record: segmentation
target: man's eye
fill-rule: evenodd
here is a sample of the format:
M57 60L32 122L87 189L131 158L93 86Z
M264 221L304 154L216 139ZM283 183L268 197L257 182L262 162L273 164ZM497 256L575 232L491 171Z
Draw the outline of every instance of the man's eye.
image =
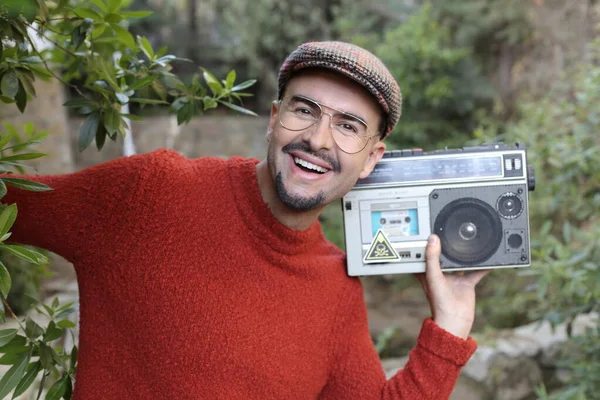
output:
M339 126L344 130L348 132L349 133L358 133L358 131L354 125L347 123L341 123Z
M313 113L311 109L301 107L297 107L295 110L296 113L302 115L307 115L305 116L313 115Z

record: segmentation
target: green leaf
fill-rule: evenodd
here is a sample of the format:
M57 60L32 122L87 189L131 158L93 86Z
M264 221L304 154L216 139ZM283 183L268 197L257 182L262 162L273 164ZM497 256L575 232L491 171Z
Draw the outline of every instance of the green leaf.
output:
M8 329L4 330L0 330L0 346L3 346L9 343L17 334L18 330L16 329Z
M114 91L119 91L120 88L116 80L114 68L113 64L108 64L103 58L99 58L99 64L100 76L103 78L94 82L91 88L95 87L99 87L107 90L109 85Z
M76 371L75 370L77 359L78 350L77 346L73 346L70 357L70 371L72 372Z
M133 121L139 121L143 120L143 117L137 115L131 114L120 114L121 117L127 118ZM122 124L124 124L123 120L121 118Z
M2 177L0 180L1 181L11 186L30 191L39 192L54 190L52 188L42 183L37 182L29 180L18 178L6 178Z
M82 126L80 130L79 135L78 147L80 152L86 149L91 143L95 137L97 132L100 121L100 115L96 112L92 112L86 120Z
M127 104L130 100L128 96L122 93L117 92L117 93L114 94L116 95L118 102L119 100L120 104Z
M0 294L5 298L7 297L12 285L12 281L10 275L8 271L2 262L0 262Z
M51 320L48 326L44 335L44 342L50 342L55 340L61 338L63 334L63 330L58 328L55 322Z
M191 60L182 59L177 57L173 55L165 55L167 56L163 56L155 60L155 63L159 64L164 67L165 66L169 63L176 60L181 61L187 61L189 62Z
M231 109L247 115L255 116L259 116L257 114L252 111L236 105L231 103L228 103L223 101L219 101L219 103Z
M48 154L42 153L19 153L21 154L17 154L1 158L0 159L0 163L3 162L9 162L21 160L30 160L40 158L45 156Z
M113 29L119 40L123 43L130 49L135 49L136 45L135 41L131 33L125 28L117 24L111 24L111 28Z
M239 91L247 88L250 87L256 83L256 80L252 79L254 80L248 80L240 84L235 86L232 88L231 89L232 92Z
M222 86L220 83L216 82L208 82L208 86L209 86L213 94L217 96L221 94L223 90Z
M64 394L63 395L63 399L66 400L71 400L72 392L73 388L72 384L73 385L71 377L68 375L66 375L66 382L67 386Z
M25 323L26 324L25 331L26 334L29 339L34 340L36 339L44 333L43 329L32 319L28 317L27 316Z
M42 370L41 363L38 361L33 363L30 363L26 370L24 377L21 380L16 387L12 397L13 400L25 392L31 385L34 381L40 371Z
M16 256L24 260L37 265L47 264L51 261L47 257L37 251L25 248L18 245L11 245L1 244L0 249L7 251Z
M82 8L78 7L74 9L74 11L79 17L84 18L89 18L93 20L94 21L103 21L103 20L102 16L91 9L89 8Z
M27 63L25 64L32 63L41 63L44 61L38 56L32 56L19 60L23 63Z
M232 88L236 78L236 72L235 70L231 70L228 74L226 78L225 88L230 89Z
M8 233L7 233L1 237L0 238L0 243L4 242L5 241L9 239L12 234L10 232Z
M189 122L191 120L192 116L192 111L191 107L189 103L187 103L182 106L177 112L177 121L178 125Z
M30 358L28 354L23 354L19 359L5 374L0 381L0 398L3 398L9 394L17 385L23 377L28 364Z
M91 106L95 103L87 99L77 98L66 101L63 105L63 106L72 108L76 108L86 106Z
M9 354L20 354L28 351L27 342L26 337L19 335L12 339L9 343L3 346L0 346L0 353Z
M53 364L52 359L52 354L51 349L46 343L42 342L40 343L39 344L39 360L41 363L42 367L46 370L50 370Z
M52 358L55 362L57 364L64 368L65 370L68 368L66 364L66 361L56 352L54 348L50 347L50 350Z
M36 93L34 84L33 83L35 79L30 71L20 70L15 70L15 72L19 78L19 83L20 81L23 86L24 91L31 96L35 97Z
M118 131L120 124L120 114L115 108L111 107L105 110L103 117L103 124L106 130L109 134L113 134Z
M122 21L123 19L121 15L114 13L108 13L104 18L105 21L111 23L118 23Z
M0 83L0 89L3 95L13 100L17 94L19 87L19 83L18 78L15 72L10 70L4 74Z
M148 76L141 79L137 80L130 85L129 85L128 89L131 90L137 90L150 86L157 78L153 76Z
M16 204L10 204L4 209L0 215L0 236L5 235L10 229L14 223L16 219L18 211Z
M100 38L105 31L108 25L105 21L100 23L94 23L91 35L90 35L92 40L94 40Z
M0 149L4 149L2 150L4 151L8 150L4 148L11 140L12 139L12 135L9 133L1 133L0 136Z
M84 42L86 37L86 33L82 26L77 26L73 31L71 35L71 41L73 45L75 50L77 50Z
M77 308L75 307L67 307L67 308L62 310L57 313L56 318L61 318L73 313L73 312L77 311ZM57 324L62 327L60 322Z
M76 302L69 302L59 307L61 308L56 309L57 314L58 313L62 311L66 310L72 307L75 303Z
M102 0L91 0L91 2L99 8L102 12L107 13L108 11L107 7L106 6Z
M47 400L59 400L65 393L67 389L68 384L67 379L69 379L68 375L65 375L56 382L48 391L45 398Z
M120 13L123 17L127 19L134 18L144 18L153 14L153 12L151 11L125 11Z
M5 354L1 357L0 358L0 365L13 365L18 362L21 358L23 354L23 352L21 353L9 353ZM28 347L27 352L29 349Z
M121 8L122 2L122 0L108 0L107 3L107 10L109 13L113 13L117 11Z
M212 98L208 97L205 97L203 100L204 107L202 108L205 110L209 109L213 109L217 107L218 106L218 102Z
M105 143L107 134L107 131L104 125L105 124L100 124L98 130L96 134L96 145L99 152L103 147Z
M130 98L129 100L132 102L134 102L142 104L150 104L154 105L165 104L169 104L168 102L161 100L155 99L135 98Z
M0 303L0 322L6 322L5 313L6 312L4 304L1 300Z
M21 113L24 113L27 103L27 95L23 85L19 82L19 88L15 98L16 103L17 107Z
M146 37L140 36L142 37L138 37L138 42L140 46L141 49L146 56L151 61L155 59L155 55L151 45L147 39Z
M64 329L74 328L77 326L73 322L67 319L63 320L62 320L57 323L58 326Z
M34 97L36 96L36 92L34 84L35 79L33 74L28 70L22 69L18 69L14 71L17 75L27 94L28 94Z

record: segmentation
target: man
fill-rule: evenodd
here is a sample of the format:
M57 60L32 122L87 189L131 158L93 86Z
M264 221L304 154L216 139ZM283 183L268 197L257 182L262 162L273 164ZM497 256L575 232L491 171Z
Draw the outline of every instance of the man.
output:
M360 47L338 42L305 43L290 55L279 72L279 100L273 103L267 132L268 152L267 160L206 158L190 160L168 150L122 158L69 175L30 177L54 187L54 191L34 194L16 190L5 199L18 202L20 212L12 237L19 242L44 247L65 257L75 265L80 289L80 344L75 399L350 399L443 399L449 396L461 369L477 346L468 336L474 319L474 287L486 272L449 276L442 274L439 265L440 242L433 237L427 251L427 274L419 277L431 306L432 318L425 321L407 366L387 382L370 337L360 281L346 276L344 254L323 238L317 217L326 205L343 197L361 177L369 175L386 148L382 140L391 132L400 115L400 91L392 76L377 58Z

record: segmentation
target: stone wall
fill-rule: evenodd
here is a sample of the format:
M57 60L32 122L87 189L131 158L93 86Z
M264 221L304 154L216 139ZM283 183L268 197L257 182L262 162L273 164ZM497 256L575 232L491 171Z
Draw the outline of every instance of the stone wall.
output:
M26 163L38 169L43 164L43 173L49 174L71 172L74 168L74 161L70 144L70 132L68 128L68 118L65 108L61 105L66 101L62 84L54 80L47 82L37 80L35 85L38 96L28 103L24 114L21 114L16 105L0 103L0 131L5 132L5 123L12 123L19 132L25 123L33 122L38 131L48 130L49 134L43 143L36 146L36 150L47 154L49 156Z
M146 153L161 148L171 148L191 158L206 156L230 157L236 155L248 157L263 158L266 154L267 143L265 137L269 117L254 117L238 115L222 116L204 116L194 119L188 125L177 126L175 116L164 116L146 117L143 121L132 121L132 134L136 147L136 153ZM69 130L71 134L71 144L74 154L75 168L80 169L121 156L123 143L121 137L116 142L108 141L100 152L93 145L81 153L77 151L77 141L78 131L84 120L77 118L69 118Z
M535 388L544 383L550 391L568 382L570 376L568 370L559 365L560 353L569 337L567 324L561 324L553 327L546 321L539 321L513 329L500 330L474 336L478 343L478 348L461 372L457 385L450 400L535 400ZM573 322L571 333L575 337L584 335L587 329L594 329L599 323L599 313L580 314ZM407 363L407 357L383 360L383 367L389 378Z

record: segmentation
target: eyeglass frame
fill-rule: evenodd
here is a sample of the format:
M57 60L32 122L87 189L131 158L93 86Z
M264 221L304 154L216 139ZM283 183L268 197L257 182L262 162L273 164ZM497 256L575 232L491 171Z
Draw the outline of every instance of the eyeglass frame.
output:
M370 127L364 119L348 112L331 107L318 102L315 100L303 95L291 94L293 95L287 95L277 101L278 107L281 108L283 101L287 98L295 97L309 101L315 104L319 107L320 113L319 118L314 121L313 123L302 129L291 129L282 124L281 117L281 112L278 108L278 117L277 118L280 125L285 129L293 132L297 132L305 130L319 123L321 120L324 114L330 116L330 121L328 126L334 142L339 149L345 153L350 154L356 154L364 150L371 139L380 135L380 132L370 135L355 135L361 138L365 138L363 147L359 150L355 152L349 152L341 148L335 139L333 132L331 132L333 119L334 115L323 110L324 107L334 111L342 115L346 115L359 122L365 125L368 134L371 130Z

